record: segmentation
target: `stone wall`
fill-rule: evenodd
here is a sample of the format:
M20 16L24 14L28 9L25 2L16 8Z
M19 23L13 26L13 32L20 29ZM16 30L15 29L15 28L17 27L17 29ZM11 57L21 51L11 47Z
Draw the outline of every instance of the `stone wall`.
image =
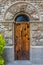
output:
M41 22L36 22L34 23L30 23L30 27L31 31L30 34L31 32L31 40L30 53L30 58L32 62L32 63L37 64L43 64L43 22L39 23Z
M34 22L36 23L32 23L30 24L31 30L31 45L34 46L43 46L43 23L41 23L37 22L39 23Z
M6 40L6 46L14 45L12 44L13 42L13 24L11 23L6 23L8 22L4 23L0 23L0 32L4 37Z
M12 23L9 23L10 22L8 21L13 22L15 21L11 21L9 20L5 21L4 16L7 14L5 14L7 10L8 12L9 7L15 3L17 1L27 1L35 7L37 8L40 19L37 21L35 18L35 20L30 22L30 38L31 36L30 41L30 61L31 61L36 64L37 63L43 63L43 51L42 53L43 49L43 0L39 1L41 0L2 0L4 1L0 0L0 33L2 33L6 39L7 45L5 48L5 50L3 56L5 60L9 62L9 61L13 61L14 59L14 51L13 53L14 49L14 46L13 48L12 42L15 42L11 39L14 39L12 37L12 33L13 29L12 31L13 28ZM33 14L37 15L36 12ZM11 13L14 11L11 12L12 8L10 11ZM33 13L32 11L31 15ZM5 23L6 21L7 23ZM13 9L14 9L14 8L13 7ZM26 8L26 10L27 10L27 9ZM8 16L9 16L9 15L8 14ZM34 15L34 17L35 17L35 16ZM2 24L2 22L3 22L3 23ZM34 22L34 23L33 24L33 22ZM9 38L9 39L8 40L8 38ZM8 41L10 42L7 42ZM10 45L9 46L9 44L10 44Z
M3 20L4 19L4 15L6 11L12 4L14 4L14 2L16 2L16 0L2 0L0 1L0 20ZM40 16L40 20L43 21L43 0L40 1L40 0L28 0L30 4L32 4L34 7L36 7L39 11L40 12L40 15L39 16ZM22 0L22 1L27 1L27 0ZM19 0L17 0L18 2ZM21 0L20 0L21 1ZM1 22L1 21L0 22Z

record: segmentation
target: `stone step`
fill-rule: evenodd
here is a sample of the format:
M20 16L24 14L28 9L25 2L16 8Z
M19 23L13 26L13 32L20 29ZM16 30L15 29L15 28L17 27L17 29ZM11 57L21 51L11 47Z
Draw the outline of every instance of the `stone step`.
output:
M27 62L26 60L25 62L23 61L21 62L20 60L19 62L17 61L13 62L11 64L11 62L4 64L7 65L25 65L23 64L28 65L43 65L43 64L33 64L29 61Z
M4 64L7 65L32 65L30 61L13 61L15 62L11 62Z

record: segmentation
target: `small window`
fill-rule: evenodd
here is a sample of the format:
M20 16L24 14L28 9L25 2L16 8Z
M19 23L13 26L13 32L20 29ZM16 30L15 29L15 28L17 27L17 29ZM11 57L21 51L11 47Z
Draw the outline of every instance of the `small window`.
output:
M26 15L20 14L22 15L18 15L15 19L15 22L28 22L29 20L28 16Z

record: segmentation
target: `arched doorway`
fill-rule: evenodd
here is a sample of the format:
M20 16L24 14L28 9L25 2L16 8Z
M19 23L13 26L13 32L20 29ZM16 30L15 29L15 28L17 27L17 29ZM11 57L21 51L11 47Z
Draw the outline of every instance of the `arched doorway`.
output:
M15 19L14 28L14 32L15 36L14 34L14 39L15 43L14 41L15 46L14 44L15 48L14 46L15 50L14 49L15 53L15 60L29 60L30 58L30 26L29 19L30 21L29 17L23 14L18 15Z
M14 29L13 39L14 40L13 42L15 47L14 47L15 48L14 51L15 53L14 54L15 54L15 60L17 60L17 57L19 57L18 59L19 60L19 58L21 59L21 56L19 57L20 54L19 55L17 54L19 52L17 51L17 53L16 53L16 49L17 47L19 48L20 47L21 50L21 45L22 43L21 42L21 40L24 41L25 40L27 42L27 39L30 39L30 34L29 34L31 31L30 31L30 26L32 22L35 22L36 20L39 20L41 18L39 17L39 10L38 11L36 7L33 6L33 5L27 1L26 3L25 1L20 1L20 2L19 1L18 2L15 2L6 11L4 15L4 20L5 22L11 22L14 23L14 27L15 29ZM28 22L27 21L22 21L22 22L20 21L20 22L17 22L17 20L14 20L19 17L15 17L15 15L18 15L18 14L27 14L30 19L30 21L31 23ZM28 35L24 35L25 32L27 33L28 30ZM29 56L30 54L28 53L28 55L26 56L25 57L27 57L28 56L28 59L29 59ZM30 50L30 44L28 45L27 46L29 46L28 49ZM18 35L18 37L16 36L16 33L19 33L19 35L17 34ZM22 60L24 59L23 54L22 54ZM17 45L18 43L17 43L19 41L20 44L19 45ZM24 48L24 44L22 48ZM27 23L29 26L27 26ZM22 35L21 35L21 32L22 32ZM25 27L26 29L24 29ZM26 31L24 32L24 30ZM20 37L20 35L22 36ZM22 38L24 39L22 40ZM30 42L30 40L28 42ZM16 47L16 45L18 46ZM23 30L23 33L22 30ZM24 25L24 24L26 24ZM25 36L27 36L25 37ZM16 37L14 38L14 37ZM26 59L27 60L27 58ZM16 22L15 21L16 21ZM31 27L32 28L32 27ZM21 32L20 32L21 31ZM14 36L15 35L15 36ZM24 36L24 37L23 36ZM19 37L19 38L18 37ZM29 38L28 37L29 37ZM26 40L25 39L26 39ZM26 46L26 45L25 45ZM17 49L18 50L18 49Z

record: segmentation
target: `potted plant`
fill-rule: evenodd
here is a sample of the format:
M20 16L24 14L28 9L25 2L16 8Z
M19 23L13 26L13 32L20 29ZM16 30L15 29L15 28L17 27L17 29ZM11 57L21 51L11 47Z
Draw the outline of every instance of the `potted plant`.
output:
M1 33L0 35L0 65L4 65L4 58L3 60L2 56L5 46L5 40L2 35Z

